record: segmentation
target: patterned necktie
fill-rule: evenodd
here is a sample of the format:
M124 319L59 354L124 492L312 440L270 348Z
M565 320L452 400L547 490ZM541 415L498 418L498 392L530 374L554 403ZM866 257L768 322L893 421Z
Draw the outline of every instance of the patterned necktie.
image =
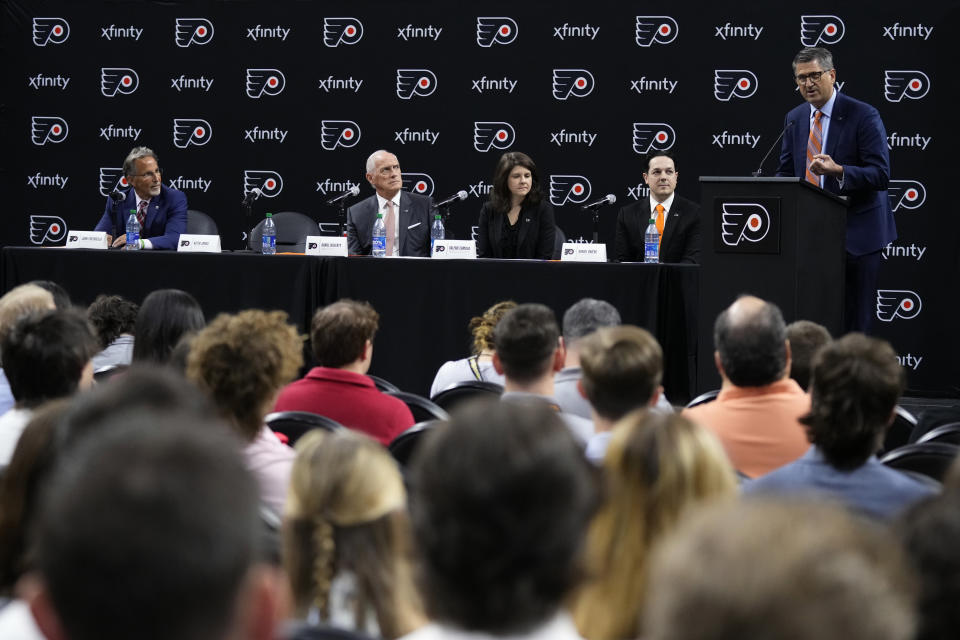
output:
M387 211L384 222L386 231L386 255L390 256L394 255L394 240L396 227L396 223L393 200L386 203Z
M144 229L147 209L149 202L142 200L139 204L137 214L136 214L138 223L142 231L143 227Z
M658 247L659 249L659 244L662 239L663 232L664 226L664 209L663 205L658 203L655 208L657 213L655 221L655 225L660 235L660 240L658 240Z
M810 167L813 160L813 156L822 153L822 138L823 134L821 118L823 113L818 109L814 115L814 123L810 130L810 134L808 139L806 169L806 180L815 185L820 186L820 177L811 172Z

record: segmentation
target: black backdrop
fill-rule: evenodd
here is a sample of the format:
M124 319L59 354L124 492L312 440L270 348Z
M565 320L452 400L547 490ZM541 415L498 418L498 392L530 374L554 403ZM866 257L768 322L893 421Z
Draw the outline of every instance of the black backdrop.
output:
M556 205L558 223L571 239L590 238L591 220L575 203L613 193L622 204L647 195L640 178L640 152L665 146L677 154L681 194L699 199L698 175L747 175L779 134L785 112L800 100L790 77L789 59L804 44L828 45L835 54L841 90L877 106L888 129L892 167L892 197L900 237L885 253L879 297L916 300L920 311L880 314L875 333L890 340L901 354L914 391L955 395L959 392L956 284L960 271L960 228L951 198L956 169L956 38L960 22L957 2L905 5L899 2L826 2L807 12L768 2L682 2L662 11L647 3L486 3L477 9L456 3L314 2L85 2L5 0L0 41L7 82L2 113L4 195L0 231L3 244L60 244L67 229L93 228L124 157L133 145L149 145L159 154L165 182L183 188L192 207L213 215L229 248L242 232L239 202L244 191L257 185L268 195L256 203L257 219L266 211L297 210L334 224L337 215L322 200L355 183L368 195L362 167L369 152L384 147L397 153L409 185L441 197L466 189L470 198L454 207L449 229L457 238L470 235L501 149L525 150L539 165L542 187ZM600 237L611 249L616 206L601 213ZM776 154L764 165L768 176L776 167Z

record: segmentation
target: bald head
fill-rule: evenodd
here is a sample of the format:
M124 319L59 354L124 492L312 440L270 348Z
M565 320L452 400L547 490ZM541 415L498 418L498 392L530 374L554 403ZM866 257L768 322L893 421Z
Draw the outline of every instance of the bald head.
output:
M780 309L775 305L753 296L742 296L718 316L714 329L714 340L720 372L734 385L742 387L754 387L768 385L786 377L789 367L789 350L787 345L785 323Z

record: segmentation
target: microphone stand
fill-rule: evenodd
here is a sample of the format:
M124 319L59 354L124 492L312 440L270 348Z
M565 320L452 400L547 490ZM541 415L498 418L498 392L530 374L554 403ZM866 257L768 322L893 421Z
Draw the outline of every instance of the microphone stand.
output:
M120 208L123 199L118 200L111 197L113 201L114 225L114 240L120 235L121 229L125 228L125 221L122 215Z
M599 244L599 208L597 208L592 210L593 233L592 238L592 242L595 244Z
M244 212L245 230L246 239L241 236L242 245L241 245L239 250L243 251L249 249L249 241L253 230L252 219L252 205L253 199L250 194L243 199L242 206Z
M443 218L445 237L445 239L456 239L448 235L449 233L450 206L449 204L442 207L441 212Z
M338 231L339 237L343 237L347 234L345 233L346 213L346 199L342 199L338 204Z

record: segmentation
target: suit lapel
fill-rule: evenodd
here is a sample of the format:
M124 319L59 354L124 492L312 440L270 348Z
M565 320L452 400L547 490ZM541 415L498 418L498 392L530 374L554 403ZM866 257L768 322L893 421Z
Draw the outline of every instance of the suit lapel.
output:
M682 211L682 206L675 195L674 201L669 212L665 212L664 227L660 245L662 255L662 249L667 246L672 238L674 230L677 224L676 217L680 215Z
M838 91L833 107L827 135L827 143L825 153L833 158L834 156L838 141L845 125L846 107L845 96Z
M522 207L519 216L518 221L520 225L517 243L518 249L522 246L525 239L528 234L529 229L533 224L533 215L527 207Z

